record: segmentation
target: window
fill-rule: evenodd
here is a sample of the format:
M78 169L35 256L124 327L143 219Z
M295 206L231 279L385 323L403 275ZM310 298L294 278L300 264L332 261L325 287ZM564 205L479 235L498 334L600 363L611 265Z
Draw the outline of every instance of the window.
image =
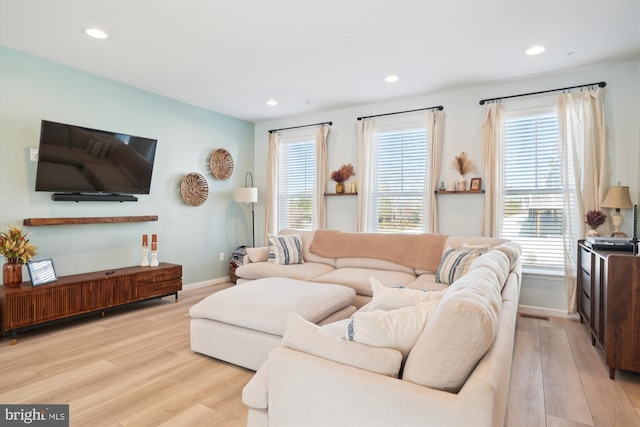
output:
M564 262L562 237L563 229L563 190L561 176L561 153L559 147L559 130L557 110L554 106L540 109L509 112L505 114L503 133L504 148L503 155L502 198L503 202L502 237L518 242L523 247L523 265L528 267L547 268L561 268Z
M294 136L281 139L279 144L278 189L278 229L289 228L310 230L316 228L316 220L313 207L316 202L314 194L316 174L315 143L313 133L308 135Z
M367 232L423 232L425 228L425 191L427 172L427 152L425 122L414 122L402 125L386 126L375 126L371 151L371 161L369 194L370 205Z

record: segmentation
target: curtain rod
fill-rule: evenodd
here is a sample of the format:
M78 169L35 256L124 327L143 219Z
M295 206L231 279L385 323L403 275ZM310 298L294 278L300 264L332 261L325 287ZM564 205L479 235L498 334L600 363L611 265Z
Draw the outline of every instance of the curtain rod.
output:
M330 126L332 125L332 121L328 121L330 122L324 122L312 124L297 126L284 128L269 130L268 133L271 133L279 131L286 130L301 128L314 126L327 124Z
M440 106L429 107L411 110L402 111L389 113L375 115L358 117L357 120L361 121L360 120L369 118L385 116L413 112L422 111L435 109L436 110L441 111L445 108L444 107L440 105Z
M606 82L603 81L599 82L568 87L548 90L521 94L487 99L480 100L478 104L483 105L487 102L495 101L505 99L519 97L542 94L559 91L569 90L579 88L581 88L598 85L601 89L606 86Z

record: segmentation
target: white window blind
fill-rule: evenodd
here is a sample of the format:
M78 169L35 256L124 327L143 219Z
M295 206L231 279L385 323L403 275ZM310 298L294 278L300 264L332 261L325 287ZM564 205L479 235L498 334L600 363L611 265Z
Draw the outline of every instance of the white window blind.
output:
M371 156L369 227L369 232L423 232L425 222L424 199L427 164L426 129L424 125L412 124L403 126L385 127L377 127L374 132Z
M561 176L561 154L559 148L559 130L557 110L553 106L548 108L506 113L504 125L503 180L503 208L502 237L518 242L523 247L523 266L538 268L561 268L563 264L563 245L562 241L563 223L563 190Z
M289 228L310 230L316 228L316 220L313 213L315 201L314 192L316 175L315 166L315 143L313 135L297 138L281 139L279 147L279 170L278 207L278 229Z

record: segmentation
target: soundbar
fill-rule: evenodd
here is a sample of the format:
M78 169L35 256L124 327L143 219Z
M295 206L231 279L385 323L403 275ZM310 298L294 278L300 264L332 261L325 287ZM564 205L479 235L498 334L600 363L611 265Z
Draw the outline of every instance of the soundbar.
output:
M136 196L121 194L94 194L72 193L55 193L51 195L53 201L71 201L75 202L86 201L106 201L129 202L133 202L138 200Z

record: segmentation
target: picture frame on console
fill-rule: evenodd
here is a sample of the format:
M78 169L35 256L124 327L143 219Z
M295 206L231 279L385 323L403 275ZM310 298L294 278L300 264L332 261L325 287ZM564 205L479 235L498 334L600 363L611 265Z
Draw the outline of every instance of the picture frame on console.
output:
M53 263L52 259L43 259L45 260L31 261L27 263L28 270L30 277L32 286L34 287L58 281L58 279Z
M481 191L481 178L473 178L471 179L470 188L469 192L470 191L478 192Z

